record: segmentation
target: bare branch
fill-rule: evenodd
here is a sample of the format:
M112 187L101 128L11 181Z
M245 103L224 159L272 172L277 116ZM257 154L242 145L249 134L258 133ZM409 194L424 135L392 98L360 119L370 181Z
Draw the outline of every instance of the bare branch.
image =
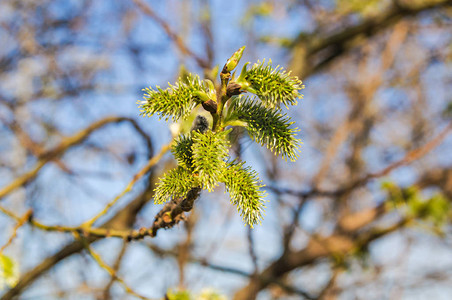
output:
M317 31L310 35L302 34L292 43L291 48L295 54L291 66L295 73L301 77L305 78L323 68L350 49L350 42L358 36L363 35L369 38L383 31L406 17L413 17L425 11L452 6L452 0L443 0L441 1L434 1L421 5L414 6L400 3L400 1L394 1L390 7L379 15L368 19L363 20L360 24L353 26L347 26L342 30L326 36L322 36Z
M58 145L44 152L39 156L39 160L31 170L20 176L0 190L0 200L7 195L16 189L26 184L35 178L41 168L49 162L59 157L69 149L81 143L93 132L108 124L123 122L125 121L134 124L134 128L138 127L135 120L124 117L107 117L93 123L86 128L80 131L72 136L64 138ZM147 141L150 146L150 140L147 140Z
M176 32L172 30L167 22L156 14L151 8L150 6L146 4L143 0L132 0L140 9L142 12L152 18L165 32L168 36L175 44L182 53L193 58L201 68L205 69L209 68L209 63L196 54L190 49L186 46L182 39Z

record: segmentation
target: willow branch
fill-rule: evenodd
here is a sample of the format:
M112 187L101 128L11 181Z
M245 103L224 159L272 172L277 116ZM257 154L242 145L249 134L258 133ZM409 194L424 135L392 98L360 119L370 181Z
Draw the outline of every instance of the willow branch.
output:
M200 258L189 256L187 259L188 261L213 270L236 275L248 278L252 278L260 275L253 273L249 273L242 270L230 267L224 266L219 265L208 262L205 258ZM294 287L284 283L280 280L274 279L273 278L272 283L278 286L286 292L290 294L294 294L299 295L307 299L316 299L310 295L310 294L303 290L298 287ZM179 254L179 252L174 250L169 250L163 249L150 243L149 247L154 253L161 257L168 256L177 257Z
M101 217L106 214L113 205L116 204L119 199L132 190L133 187L139 179L143 177L145 174L149 172L151 168L155 166L161 159L171 148L172 142L168 143L168 144L161 148L160 152L156 156L152 157L144 167L136 174L123 191L119 194L109 203L105 206L103 210L96 215L91 219L82 224L82 227L85 228L91 227L94 223L96 221Z
M115 270L106 263L103 260L100 255L93 250L90 246L88 242L84 241L83 242L85 248L97 264L103 269L109 273L111 277L121 284L127 293L133 296L143 300L150 300L150 298L148 298L139 294L132 289L123 279L118 276Z
M167 35L175 44L182 54L192 57L197 63L200 67L204 69L209 68L209 62L199 56L186 46L181 37L173 30L171 28L167 22L162 18L157 15L154 10L142 0L132 0L140 9L142 12L152 18L164 31Z
M126 252L126 251L128 244L125 240L122 245L121 249L118 255L112 268L117 273L120 268L120 266ZM103 298L106 300L111 299L110 290L113 284L116 280L115 276L111 276L111 277L104 289Z
M328 197L337 197L345 194L356 188L363 186L369 182L370 180L380 178L387 175L392 171L402 166L407 165L422 158L442 143L447 136L452 132L452 123L449 123L437 136L424 145L409 152L401 159L391 164L379 171L369 173L354 181L350 184L340 189L334 190L327 190L313 189L309 191L296 191L288 189L281 189L269 186L268 188L279 194L288 194L300 197L325 196Z
M135 122L133 119L122 117L111 116L95 122L90 125L86 128L71 136L65 138L56 146L46 151L42 152L38 158L38 162L33 166L31 170L18 177L0 190L0 200L7 195L16 189L26 184L35 178L43 166L62 155L64 153L70 148L82 143L91 133L110 123L117 123L126 121L134 124Z
M365 19L359 24L352 26L345 26L343 30L334 33L323 37L317 31L309 35L301 34L295 39L291 46L294 51L295 55L292 68L296 74L305 78L310 75L318 71L346 52L350 48L349 44L357 37L363 35L371 37L383 31L406 17L413 17L423 12L446 7L452 6L452 0L443 0L441 1L432 1L429 3L415 6L401 3L395 0L389 8L378 15L370 18Z
M109 237L108 232L118 230L124 232L130 232L129 228L135 223L136 215L142 208L152 197L155 183L152 175L146 189L125 207L119 211L99 228L91 230L101 230L105 234L101 236L90 234L85 239L86 242L91 243L96 241L103 237ZM76 240L61 249L53 255L49 256L32 269L21 275L21 276L17 284L3 295L0 299L3 300L7 300L12 299L23 291L37 279L51 269L55 265L66 258L81 251L84 247L82 243L78 240ZM56 231L58 228L50 228Z
M371 229L360 234L357 238L353 239L348 235L339 234L337 233L325 238L313 238L304 249L296 251L286 250L282 255L259 274L260 281L251 280L248 285L236 293L234 300L255 299L256 295L270 284L273 278L279 278L288 272L311 263L322 257L326 257L332 254L346 254L357 247L361 247L380 237L390 233L404 226L413 220L405 218L395 224L382 229ZM341 195L363 185L372 179L387 175L393 170L401 166L408 164L421 158L438 146L452 130L452 122L445 128L438 135L426 144L421 147L408 152L401 160L397 161L378 172L368 174L342 189L330 192L322 192L326 195L333 196ZM356 232L374 220L384 212L383 208L380 206L363 213L358 222L350 222L350 219L358 215L354 215L346 216L339 222L343 229ZM297 196L307 197L321 194L321 191L311 191L307 193L302 193Z
M2 207L0 207L0 211L1 211L6 214L13 217L17 222L16 226L13 228L13 232L8 240L5 245L3 245L0 249L0 253L2 253L12 242L17 235L17 230L21 227L28 221L31 216L32 212L32 210L28 210L22 217L18 217L13 214Z
M333 255L344 255L359 247L363 247L376 239L393 232L403 227L413 220L409 218L405 218L392 225L379 229L372 229L366 232L362 233L355 239L349 236L338 234L334 234L328 237L322 238L320 237L311 239L307 246L303 249L296 251L289 250L285 252L258 275L259 280L251 280L248 285L239 290L234 296L233 300L250 300L255 299L258 293L274 282L275 278L280 278L292 270L308 265L319 259Z

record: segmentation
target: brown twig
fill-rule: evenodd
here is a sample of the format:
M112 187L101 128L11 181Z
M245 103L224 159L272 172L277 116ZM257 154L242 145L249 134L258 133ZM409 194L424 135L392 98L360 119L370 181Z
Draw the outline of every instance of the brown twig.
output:
M412 221L408 218L404 218L395 224L382 229L372 229L359 235L355 242L351 241L349 236L345 236L340 234L334 234L329 237L312 239L306 248L295 252L289 251L284 253L260 274L260 278L278 278L284 274L294 269L308 264L321 257L324 257L333 253L347 253L356 247L361 247L382 236L390 233L402 227ZM366 183L371 179L378 178L386 175L396 168L410 163L419 159L431 151L440 144L452 129L452 123L450 123L439 135L423 146L407 153L404 158L392 164L378 172L368 174L347 187L333 192L326 192L325 195L336 196L341 195ZM254 299L258 292L270 284L267 280L258 282L250 281L249 285L237 293L234 299ZM365 215L359 226L356 224L350 225L355 231L366 225L380 215L382 211L381 207L377 207ZM311 192L301 194L305 197L316 195L320 191L311 191Z
M255 250L254 240L253 235L252 228L248 227L247 230L248 249L248 253L251 259L253 266L253 274L257 274L259 270L258 265L258 261L257 256Z
M10 237L6 244L1 247L0 249L0 253L2 253L12 242L17 235L17 230L21 227L28 221L32 214L32 210L31 209L26 212L23 216L19 218L19 217L13 215L2 207L0 207L0 211L10 216L14 216L12 217L17 220L17 223L13 230L13 232Z
M117 273L120 267L123 258L127 248L128 244L125 240L123 243L120 251L112 267L116 274ZM103 293L103 300L107 300L111 299L110 290L113 284L116 280L116 276L111 276L110 280L109 281L105 287Z
M423 12L444 7L448 7L452 5L452 0L442 0L415 6L398 3L401 1L393 1L393 3L388 9L373 17L364 20L360 23L354 26L345 26L343 30L324 36L316 32L311 35L301 34L290 46L299 54L295 56L292 65L292 69L298 75L306 77L322 69L351 48L350 44L356 37L364 35L368 38L377 34L390 27L404 18L415 16Z
M22 274L17 284L3 295L0 299L5 300L13 299L14 297L18 295L38 278L43 275L55 265L66 258L81 251L84 247L80 241L76 240L62 248L56 253L43 260L34 268ZM151 176L148 185L145 190L141 193L125 207L118 212L100 227L96 230L103 230L103 237L108 237L109 229L113 229L130 233L130 230L125 229L132 227L136 219L136 215L147 202L152 198L154 186L154 180L151 172ZM84 239L89 243L95 242L101 238L93 234L90 234Z
M143 228L136 230L124 230L101 227L98 228L92 227L92 224L109 210L119 198L132 188L134 184L152 168L171 147L171 143L162 148L159 154L153 157L144 168L141 169L134 177L125 190L121 193L100 212L96 216L79 226L46 225L34 219L30 219L30 224L42 230L47 231L64 232L76 234L81 234L86 237L98 238L115 237L127 240L138 240L148 236L155 237L159 229L164 228L170 228L177 224L181 221L185 219L184 213L192 210L194 202L199 196L201 188L194 188L188 192L186 196L175 199L165 205L155 217L153 224L150 228ZM7 215L17 220L20 219L11 212L7 211Z
M309 264L321 258L326 257L332 254L343 255L352 251L358 247L362 247L368 244L372 241L384 235L386 235L404 226L412 220L405 218L394 224L378 230L372 229L359 235L355 241L351 236L346 236L339 234L334 234L328 237L312 239L305 248L297 251L290 251L283 254L258 275L261 281L250 281L248 285L237 292L234 296L233 300L246 300L255 299L259 291L267 287L272 283L272 278L280 278L285 274L295 269Z
M173 30L171 28L167 22L160 17L152 10L150 6L146 4L143 0L132 0L140 9L142 12L152 18L165 32L183 54L194 58L197 63L201 68L205 69L209 68L209 63L205 60L196 54L190 49L186 46L181 37Z
M199 196L201 188L192 188L187 194L185 198L179 198L165 204L161 211L156 215L152 226L149 230L150 237L155 237L159 229L164 228L166 229L171 228L177 224L185 218L183 213L189 211L193 208L194 202Z
M371 180L385 176L395 169L402 166L407 165L421 158L426 155L435 148L440 145L447 136L452 130L452 123L449 123L438 135L426 144L407 153L402 159L395 162L380 171L369 173L354 181L350 184L342 188L335 190L326 190L314 189L307 191L301 192L288 189L281 189L269 186L268 188L280 194L288 194L300 197L327 196L325 197L337 197L346 193L356 188L363 186Z
M440 134L433 139L422 147L415 149L407 153L404 158L390 165L379 172L371 173L366 176L361 180L365 181L374 178L378 178L387 175L392 171L397 168L408 164L421 158L438 146L442 143L445 138L452 130L452 123L449 123L443 130Z
M205 258L197 258L192 256L188 256L188 261L192 263L198 264L204 267L221 272L228 273L248 278L252 278L257 275L256 280L261 281L265 279L263 278L258 278L259 274L249 273L242 270L230 267L224 266L219 265L211 263ZM299 295L307 299L315 299L311 295L298 287L294 287L284 283L276 278L264 278L268 281L278 286L288 293L293 294ZM160 248L156 245L150 244L149 247L154 253L162 257L169 256L178 257L178 252L174 250L168 250Z
M125 291L129 294L137 298L144 300L152 300L149 298L141 295L136 292L121 278L117 275L116 270L111 267L106 263L104 261L99 254L92 249L92 247L90 247L90 243L88 242L82 237L82 244L83 242L85 248L97 264L103 269L109 273L112 278L113 278L122 285Z
M172 141L161 148L160 152L155 156L151 158L148 162L132 179L123 191L117 195L114 199L105 206L104 209L92 218L82 224L82 228L88 228L92 226L99 218L106 214L113 205L122 197L130 191L131 191L136 182L151 170L151 168L155 166L161 159L170 149L172 145Z
M93 132L110 123L117 123L127 121L135 124L134 120L129 118L112 116L113 117L107 117L93 123L86 128L71 136L65 138L56 146L41 153L38 162L33 166L31 170L18 177L6 186L0 189L0 200L7 195L16 189L26 184L36 177L41 168L49 162L61 156L68 149L81 143Z

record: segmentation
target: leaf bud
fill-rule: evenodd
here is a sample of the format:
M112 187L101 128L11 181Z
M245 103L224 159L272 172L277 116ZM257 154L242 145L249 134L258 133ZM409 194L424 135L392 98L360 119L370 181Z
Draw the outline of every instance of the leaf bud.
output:
M222 74L223 73L229 73L234 69L236 68L242 56L245 46L243 46L234 53L227 61L223 68Z

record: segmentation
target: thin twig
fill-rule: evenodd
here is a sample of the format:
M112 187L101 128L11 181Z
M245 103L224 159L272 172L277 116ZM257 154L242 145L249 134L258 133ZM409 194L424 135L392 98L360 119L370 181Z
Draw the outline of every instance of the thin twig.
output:
M127 293L136 297L140 299L146 300L150 300L150 298L141 295L134 291L130 286L126 284L124 280L117 275L115 270L103 261L100 255L93 250L90 246L88 242L84 241L84 244L85 248L99 266L108 272L112 278L116 278L114 279L121 284Z
M13 232L6 244L1 247L0 249L0 253L2 253L12 242L17 235L17 233L18 229L24 225L29 219L32 214L32 210L31 209L29 210L20 218L11 213L2 207L0 207L0 211L12 217L17 220L17 223L13 230Z
M132 0L140 9L142 12L152 18L165 32L168 36L175 44L182 53L191 57L194 58L197 63L200 67L204 69L209 68L208 62L196 54L190 49L186 46L181 37L174 31L171 28L167 22L156 14L151 8L151 7L141 0Z
M253 229L250 227L249 226L247 231L248 245L248 249L249 255L251 259L253 265L254 271L253 269L253 274L257 274L259 272L257 256L255 252L255 249L253 235Z
M112 267L115 272L118 272L119 268L120 268L121 262L123 258L127 248L128 244L126 241L123 241L123 244L114 264L113 267ZM105 287L104 290L103 296L105 300L111 299L110 298L110 290L113 284L117 279L116 277L112 276L111 277L109 281Z
M177 224L181 221L185 219L184 212L188 212L192 210L195 201L199 196L201 188L193 188L185 197L181 197L165 204L165 205L155 217L153 224L150 228L141 228L137 230L128 230L114 229L102 227L95 228L86 222L79 226L47 225L39 222L33 218L29 218L29 223L37 228L46 231L71 233L77 235L82 235L86 238L98 238L115 237L124 239L129 241L142 239L147 236L155 237L159 229L164 228L170 228ZM20 218L10 211L0 207L0 211L18 221ZM148 163L148 165L140 171L134 178L138 180L137 175L140 177L146 172L146 167L151 168L154 163ZM166 151L167 145L161 149L161 152L155 157L157 162ZM108 206L100 213L95 217L104 215L114 203L110 202ZM93 220L92 218L89 222Z
M153 167L160 161L164 154L170 150L173 142L171 142L164 146L163 146L158 154L150 159L146 165L136 174L123 191L119 194L109 203L105 206L103 210L96 215L91 219L83 223L81 227L86 228L91 227L94 223L96 221L101 217L106 214L111 207L122 197L130 191L131 191L136 182L148 172Z
M286 284L279 280L275 278L267 278L261 277L257 274L249 273L242 270L230 267L224 266L219 265L208 262L205 258L197 258L192 256L188 256L188 262L195 263L210 269L227 273L238 275L243 277L252 278L256 275L256 280L260 281L264 281L272 283L280 287L287 292L292 294L296 294L301 296L307 299L315 299L305 291ZM148 244L149 248L155 253L160 256L170 255L170 256L178 257L178 252L174 250L169 250L163 249L153 244Z
M368 179L377 178L384 176L388 174L393 170L401 166L409 164L414 161L419 159L424 156L435 148L441 144L446 137L452 130L452 123L449 123L439 135L423 146L419 148L413 150L407 153L404 158L390 165L382 170L378 172L368 174L368 175L361 180L367 181Z
M73 135L65 138L56 146L44 152L39 156L39 160L31 170L18 177L9 184L0 190L0 200L7 195L16 189L24 185L36 177L36 176L43 166L62 155L66 150L81 143L94 131L110 123L117 123L125 121L132 122L136 122L131 118L111 116L113 117L107 117L93 123L84 129Z
M55 265L59 262L72 255L79 252L83 249L83 245L80 240L75 240L62 248L56 253L44 259L36 266L30 270L22 274L16 285L8 291L5 292L1 298L3 300L9 300L14 298L18 295L38 278L47 272ZM119 211L107 221L100 226L103 228L130 228L135 221L136 215L144 205L151 197L153 193L153 184L154 180L151 172L150 180L145 190L137 196L120 211ZM90 243L100 239L99 237L93 236L89 236L84 240Z
M442 143L443 141L452 130L452 123L449 123L437 136L426 144L407 153L402 159L391 164L385 168L379 171L369 173L362 177L354 181L350 184L342 188L335 190L326 190L314 189L306 191L296 191L288 189L282 189L270 186L266 187L279 194L288 194L300 197L311 197L315 196L336 197L344 194L356 188L363 186L370 180L382 177L387 175L396 168L409 164L421 158L430 152Z

